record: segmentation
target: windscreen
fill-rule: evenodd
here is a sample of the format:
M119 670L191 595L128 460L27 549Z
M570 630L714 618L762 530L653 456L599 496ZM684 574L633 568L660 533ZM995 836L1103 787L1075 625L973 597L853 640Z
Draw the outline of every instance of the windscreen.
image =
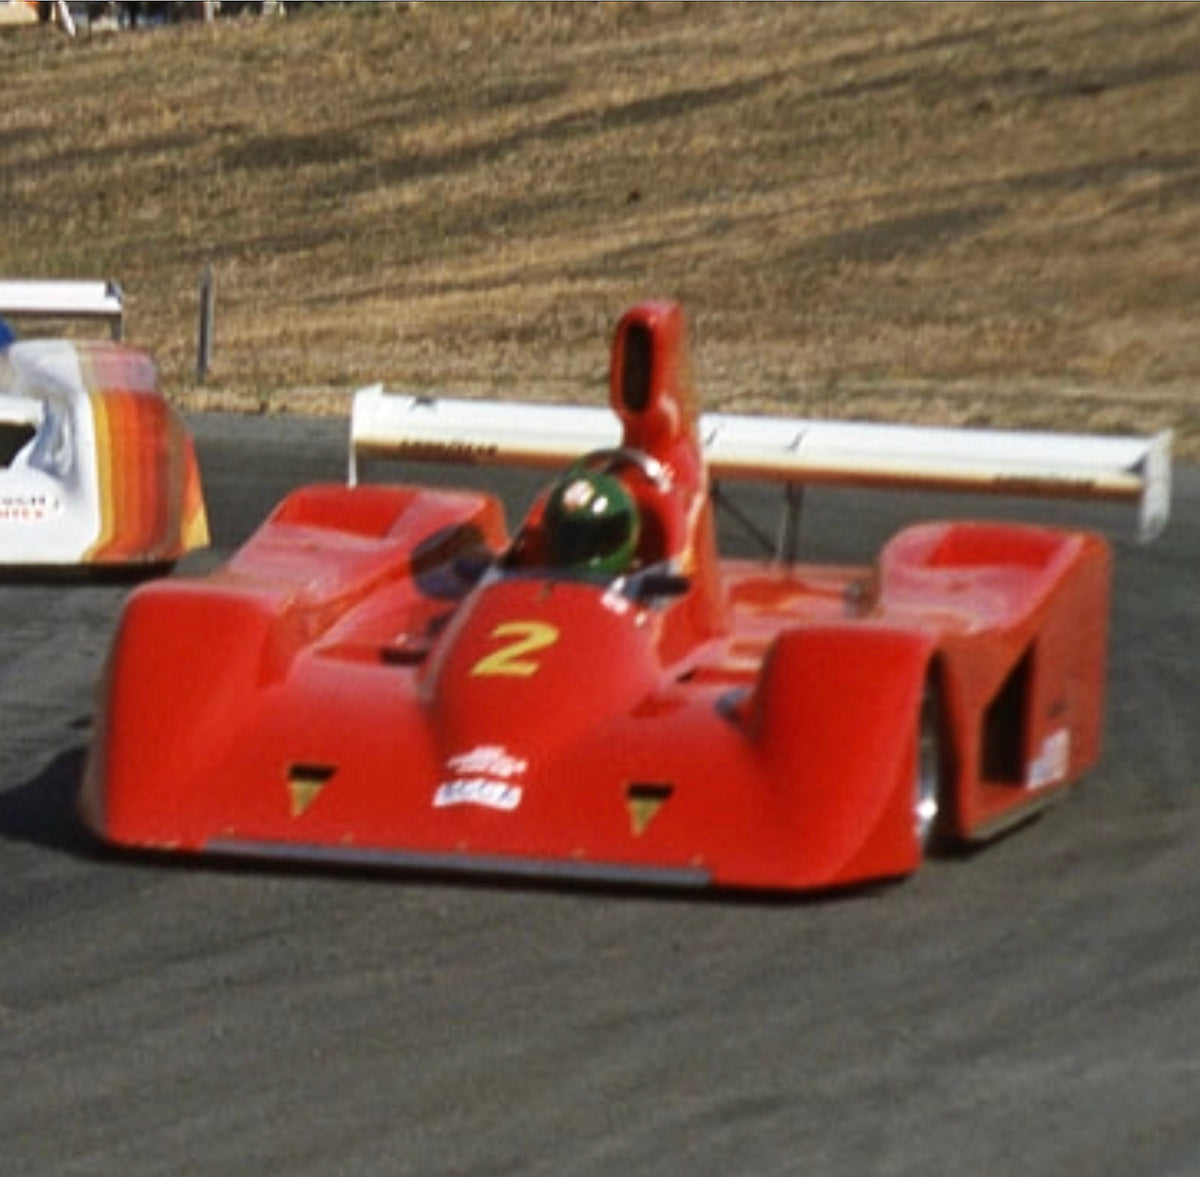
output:
M35 435L36 429L27 423L21 422L6 422L0 421L0 468L6 468L10 466L17 455L32 439Z

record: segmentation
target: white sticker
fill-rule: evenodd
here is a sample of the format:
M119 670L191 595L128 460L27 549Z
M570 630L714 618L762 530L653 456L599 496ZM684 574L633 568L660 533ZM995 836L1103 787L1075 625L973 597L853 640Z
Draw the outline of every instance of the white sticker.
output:
M0 496L0 521L11 522L39 522L57 514L61 509L61 503L57 496L40 493L23 494L19 493L11 493Z
M433 803L435 809L461 805L474 805L506 812L514 811L521 803L523 791L520 785L513 783L513 779L523 775L528 765L526 760L510 755L501 745L485 745L449 758L446 765L448 772L455 774L454 778L441 783L434 794Z
M447 762L447 769L453 773L467 775L482 775L506 780L523 775L529 764L526 760L510 755L502 745L482 745L472 750L452 757Z
M501 781L478 777L458 779L442 783L435 792L433 803L435 808L443 808L460 805L475 805L507 812L515 810L520 804L522 797L522 787Z
M1061 729L1047 737L1043 742L1041 752L1028 766L1026 777L1027 787L1034 789L1042 788L1056 783L1064 779L1068 772L1070 757L1070 732L1066 729Z

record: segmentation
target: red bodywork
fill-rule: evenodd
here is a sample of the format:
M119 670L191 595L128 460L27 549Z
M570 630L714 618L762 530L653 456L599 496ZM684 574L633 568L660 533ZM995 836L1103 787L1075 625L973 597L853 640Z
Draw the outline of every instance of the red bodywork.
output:
M872 567L821 567L718 559L688 377L682 315L672 304L645 304L626 314L616 332L610 382L626 445L649 451L668 472L666 485L638 487L656 546L645 571L620 584L595 584L536 566L538 507L513 543L492 495L397 486L312 486L289 496L227 566L204 581L148 584L131 596L112 649L80 807L88 824L106 841L143 848L629 881L793 889L844 885L911 873L922 857L913 808L922 700L936 690L943 775L939 835L959 842L984 838L1040 806L1096 760L1100 738L1109 584L1109 549L1094 535L1010 524L934 523L899 532Z

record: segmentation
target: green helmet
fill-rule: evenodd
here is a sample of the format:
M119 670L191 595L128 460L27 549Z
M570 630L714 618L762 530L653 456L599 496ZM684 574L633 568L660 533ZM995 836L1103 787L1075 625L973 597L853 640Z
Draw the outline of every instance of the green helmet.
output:
M553 489L547 502L544 517L550 563L582 571L619 575L630 567L637 544L639 527L637 510L633 498L620 479L609 473L568 472Z

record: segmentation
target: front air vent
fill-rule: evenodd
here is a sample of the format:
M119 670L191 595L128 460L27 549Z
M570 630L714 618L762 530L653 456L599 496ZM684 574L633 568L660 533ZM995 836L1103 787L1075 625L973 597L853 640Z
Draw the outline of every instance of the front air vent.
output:
M622 402L626 410L636 413L644 412L649 405L653 363L653 335L646 325L634 322L630 324L624 335L622 354L621 385Z
M640 837L674 794L674 786L666 782L635 782L628 785L626 792L627 806L630 818L632 834Z
M308 763L294 763L287 769L287 784L291 814L295 818L301 817L310 809L324 789L336 774L337 766L328 764Z
M980 758L982 778L989 783L1021 786L1024 782L1024 771L1029 690L1032 679L1033 654L1031 647L1020 659L986 709L983 717L981 754Z

